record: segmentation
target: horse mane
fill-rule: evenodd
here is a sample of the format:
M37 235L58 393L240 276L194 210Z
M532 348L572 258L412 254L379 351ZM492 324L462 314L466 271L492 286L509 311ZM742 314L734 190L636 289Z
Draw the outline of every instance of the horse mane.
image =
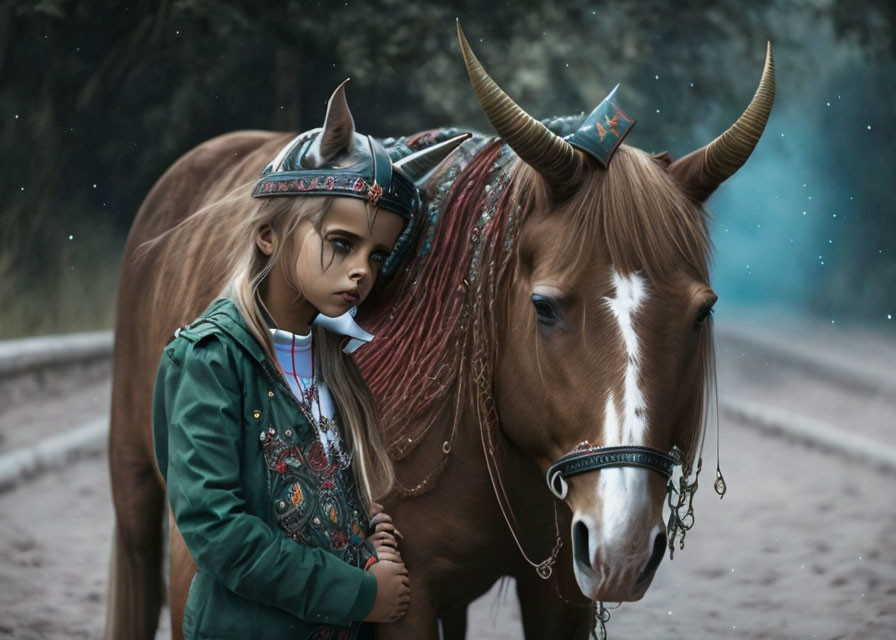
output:
M479 138L461 148L463 152L437 178L438 190L429 200L404 266L360 319L378 338L359 353L358 364L380 406L382 434L393 459L401 460L415 449L432 424L430 419L447 399L488 412L479 403L474 377L491 384L499 341L497 322L509 287L506 282L519 228L526 217L551 205L549 195L540 177L499 140L490 141ZM619 273L643 272L656 287L672 282L670 265L686 264L707 283L710 245L705 211L681 192L659 161L641 151L622 144L608 170L589 170L576 194L550 214L569 218L563 229L571 268L581 268L593 253L593 243L604 242ZM700 341L701 358L711 351L711 342ZM694 420L702 425L704 409L695 410Z
M479 138L472 143L440 174L438 190L425 208L423 224L418 230L414 250L402 269L379 297L373 319L366 327L378 338L359 354L359 366L380 406L384 436L394 458L400 459L413 448L406 446L408 430L457 384L459 363L464 359L464 335L470 308L483 302L472 289L486 245L493 247L507 232L506 218L510 205L506 190L496 185L507 181L506 161L512 155L500 141L489 141ZM483 216L484 207L490 212Z

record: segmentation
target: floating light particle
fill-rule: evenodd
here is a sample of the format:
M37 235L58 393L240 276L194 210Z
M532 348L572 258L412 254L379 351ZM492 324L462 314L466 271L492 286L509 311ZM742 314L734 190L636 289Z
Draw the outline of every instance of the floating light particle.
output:
M97 188L97 184L95 183L92 185L95 190Z
M804 210L802 213L803 216L806 216L807 215L807 211Z
M892 314L887 314L887 319L890 320L892 319Z
M19 115L17 114L15 114L14 118L17 119L19 119Z
M660 109L656 109L656 113L660 113Z
M867 125L867 130L871 130L871 125Z
M70 234L68 237L68 238L70 241L73 240L74 236Z
M831 104L829 101L826 104L828 108L829 106L830 108Z
M657 80L659 79L659 75L657 75L659 74L655 75L655 79Z
M691 89L692 88L694 87L694 83L692 81L690 84Z

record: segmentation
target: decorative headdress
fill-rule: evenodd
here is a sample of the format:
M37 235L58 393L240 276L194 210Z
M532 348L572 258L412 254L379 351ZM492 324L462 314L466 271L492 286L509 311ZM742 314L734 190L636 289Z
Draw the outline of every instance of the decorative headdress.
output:
M324 195L350 197L367 200L374 206L394 212L411 222L420 208L420 190L416 183L470 135L461 135L408 156L393 164L386 149L371 137L356 133L353 120L346 101L344 89L347 79L334 92L330 99L323 127L301 133L288 143L265 168L252 193L253 197L309 195Z
M636 121L620 109L616 100L617 84L607 97L594 109L574 133L563 138L573 146L587 153L599 161L604 167L608 167L610 160L623 139L634 125Z

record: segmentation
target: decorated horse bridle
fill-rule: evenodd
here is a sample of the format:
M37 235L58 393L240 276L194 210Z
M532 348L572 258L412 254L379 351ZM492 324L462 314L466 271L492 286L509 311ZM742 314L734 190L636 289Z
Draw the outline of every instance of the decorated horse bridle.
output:
M694 524L693 498L697 488L699 475L702 465L702 458L698 458L696 473L690 481L690 469L679 446L673 446L669 453L648 446L596 446L587 441L583 441L549 467L546 473L546 480L550 491L559 500L564 500L568 492L567 477L613 467L636 467L648 469L658 473L666 480L670 516L667 525L667 538L671 557L674 553L675 540L679 537L679 546L683 549L685 534ZM600 601L595 606L595 628L592 632L592 637L602 640L607 639L606 624L610 618L610 613ZM543 579L549 577L551 566L557 559L556 549L550 558L536 568ZM725 491L725 484L719 470L714 488L721 498ZM679 465L683 468L677 489L672 479L674 468Z
M630 466L646 468L655 471L664 477L668 483L671 479L674 467L682 463L682 452L676 447L668 454L652 447L640 446L619 446L601 447L593 445L587 441L583 441L568 453L560 457L547 471L546 478L549 489L560 500L564 500L567 494L568 486L565 479L571 476L610 467L619 467Z

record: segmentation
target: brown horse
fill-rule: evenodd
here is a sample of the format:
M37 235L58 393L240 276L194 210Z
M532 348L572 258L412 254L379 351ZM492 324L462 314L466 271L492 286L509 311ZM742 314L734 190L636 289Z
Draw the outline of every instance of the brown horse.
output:
M381 638L437 638L440 617L445 638L463 638L466 606L502 576L515 576L527 638L586 638L594 624L594 601L628 601L642 598L667 547L662 508L668 489L662 474L629 465L569 476L557 501L545 485L545 472L558 458L584 443L683 451L686 469L696 460L712 366L710 310L716 298L709 285L707 215L701 203L746 161L766 124L775 90L770 48L757 95L735 125L710 144L677 161L622 145L606 169L559 136L579 122L538 123L512 102L485 73L461 36L465 59L477 94L500 139L473 138L433 173L426 190L427 220L412 239L411 254L359 320L379 338L359 352L360 365L381 405L383 433L397 467L400 487L385 506L405 535L401 550L412 577L412 607L403 621L380 627ZM157 359L173 330L196 317L223 287L217 229L228 221L209 218L206 233L196 235L176 255L163 241L137 260L138 247L240 185L249 184L293 134L242 132L213 139L184 156L159 180L140 209L127 243L118 304L110 451L116 526L107 634L116 638L152 638L161 601L162 520L165 498L151 443L150 400ZM171 546L171 611L175 636L194 565L174 529ZM405 140L411 149L426 147L435 137L423 134Z

